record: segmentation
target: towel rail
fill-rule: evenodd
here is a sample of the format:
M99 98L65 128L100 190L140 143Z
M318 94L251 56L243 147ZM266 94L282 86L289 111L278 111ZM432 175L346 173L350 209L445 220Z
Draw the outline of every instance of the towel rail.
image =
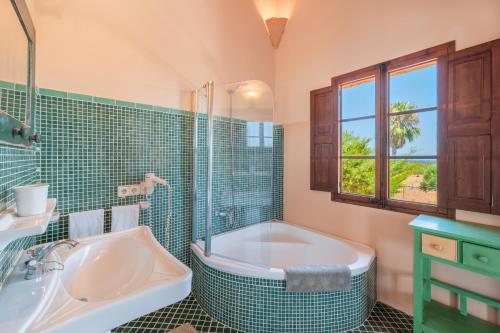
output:
M65 213L63 214L56 212L54 212L49 222L49 224L57 222L60 218L69 216L69 213ZM139 201L138 203L141 210L147 209L151 207L151 205L150 201ZM105 211L103 212L109 212L113 209L109 208L107 208L103 210Z

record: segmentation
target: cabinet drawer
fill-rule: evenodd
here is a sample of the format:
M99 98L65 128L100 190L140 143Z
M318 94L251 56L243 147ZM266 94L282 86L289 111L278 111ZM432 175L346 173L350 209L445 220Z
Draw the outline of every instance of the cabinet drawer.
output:
M426 234L422 234L422 252L429 255L451 261L457 261L457 241L455 240L437 236Z
M463 264L472 267L477 268L495 273L500 274L500 250L469 243L463 243Z

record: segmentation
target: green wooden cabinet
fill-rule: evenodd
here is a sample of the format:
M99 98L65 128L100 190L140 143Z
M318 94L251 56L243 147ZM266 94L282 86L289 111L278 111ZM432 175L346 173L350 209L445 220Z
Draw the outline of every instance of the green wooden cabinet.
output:
M458 221L424 215L420 215L408 225L414 230L414 333L500 333L500 327L468 315L467 300L470 299L484 303L500 310L500 301L432 278L431 273L431 262L435 261L474 272L500 280L500 228L496 227ZM459 299L459 308L457 309L441 304L431 299L431 285L448 290L458 295Z

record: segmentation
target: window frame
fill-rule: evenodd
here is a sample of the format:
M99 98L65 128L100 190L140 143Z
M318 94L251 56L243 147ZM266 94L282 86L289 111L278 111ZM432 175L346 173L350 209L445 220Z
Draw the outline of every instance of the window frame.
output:
M247 121L245 127L246 125L246 131L245 135L246 141L246 148L271 148L273 147L274 135L274 128L271 122L248 121ZM258 126L258 134L256 135L248 135L248 125L251 124L257 124ZM271 136L266 136L265 133L265 127L267 123L271 124ZM248 139L258 139L258 145L249 145L248 143ZM270 145L266 145L266 139L271 139L271 143Z
M446 116L448 84L447 71L448 55L455 51L455 42L450 42L430 48L332 78L331 83L333 103L334 127L332 181L331 199L335 201L413 214L427 214L450 217L454 217L454 209L448 209L448 186L445 174L447 159L447 123ZM390 73L396 70L414 66L435 60L438 69L437 86L437 182L437 205L391 199L388 191L389 183L389 149L388 145L389 131L389 87ZM340 192L341 171L341 153L339 128L340 118L340 87L347 83L357 81L370 76L375 76L376 107L375 126L375 196L358 195Z
M381 88L380 82L381 76L381 69L380 65L375 65L343 75L336 77L332 79L334 129L333 146L333 167L334 171L333 184L333 189L338 189L332 192L332 200L350 203L356 203L374 207L378 206L381 195L380 145L380 135L381 131L377 129L380 123L380 116L381 102L380 104ZM340 97L340 86L362 80L371 77L375 77L375 156L361 159L375 159L375 187L374 196L340 192L340 185L341 169L340 165L341 161L341 152L339 127L341 122Z

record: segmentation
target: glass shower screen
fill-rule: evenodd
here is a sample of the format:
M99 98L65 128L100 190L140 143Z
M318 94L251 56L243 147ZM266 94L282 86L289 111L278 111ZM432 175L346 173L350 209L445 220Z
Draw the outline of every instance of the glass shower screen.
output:
M218 85L208 84L196 92L195 102L196 107L193 143L194 152L193 207L193 241L204 248L207 255L218 253L216 243L211 242L211 237L225 232L257 223L271 220L273 212L273 143L274 129L273 120L274 102L272 92L268 85L260 81L251 80L230 84Z

